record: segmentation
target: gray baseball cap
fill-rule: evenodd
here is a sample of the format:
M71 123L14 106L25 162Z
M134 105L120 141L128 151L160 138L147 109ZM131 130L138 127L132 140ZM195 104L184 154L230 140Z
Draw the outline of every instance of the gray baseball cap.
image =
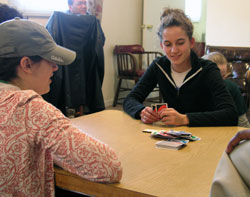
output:
M0 57L5 58L15 57L32 56L39 56L47 60L55 63L59 65L66 65L70 64L75 60L76 54L74 51L68 49L61 46L57 45L45 27L35 22L30 21L25 19L15 18L15 19L4 22L0 24Z

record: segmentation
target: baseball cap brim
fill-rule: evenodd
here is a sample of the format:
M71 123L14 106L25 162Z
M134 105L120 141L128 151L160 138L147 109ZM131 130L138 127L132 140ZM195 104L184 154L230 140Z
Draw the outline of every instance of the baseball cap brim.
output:
M54 63L58 65L68 65L72 63L75 59L76 58L76 54L75 52L71 50L58 45L55 45L54 49L49 52L48 52L45 54L41 54L40 56L45 59Z

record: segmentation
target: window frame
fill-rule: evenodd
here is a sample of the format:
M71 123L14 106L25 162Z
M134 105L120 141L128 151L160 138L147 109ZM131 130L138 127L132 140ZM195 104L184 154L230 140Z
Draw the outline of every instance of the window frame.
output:
M190 18L192 22L200 22L201 18L202 10L202 2L203 4L202 0L185 0L185 10L186 16L187 14ZM196 5L198 6L193 6Z
M15 8L20 12L21 12L24 17L49 17L55 11L59 11L66 12L68 9L68 5L66 0L63 1L65 1L65 5L60 7L60 9L57 9L56 3L62 3L62 0L45 0L41 1L37 0L32 0L33 4L34 2L39 4L40 3L44 5L45 4L50 5L49 8L50 8L52 8L48 10L44 9L40 9L42 10L30 8L29 3L31 0L27 0L27 3L24 3L25 0L8 0L8 4L13 7ZM51 7L51 2L53 2L55 6L55 9L53 6ZM49 3L45 2L48 1L49 1ZM38 7L39 7L39 5L35 6Z

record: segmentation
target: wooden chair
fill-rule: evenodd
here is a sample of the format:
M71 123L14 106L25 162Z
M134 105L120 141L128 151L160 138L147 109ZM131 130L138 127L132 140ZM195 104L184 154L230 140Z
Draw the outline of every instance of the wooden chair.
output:
M136 83L139 79L144 73L147 68L154 59L159 56L163 56L163 54L159 52L155 51L144 51L144 48L140 45L116 45L114 49L114 54L116 57L117 61L117 65L118 79L119 79L114 99L113 104L114 108L117 104L123 104L118 102L119 101L124 99L126 97L119 97L120 92L129 91L133 88L122 86L122 80L132 80ZM160 103L161 101L161 96L159 95L158 99Z
M250 94L249 89L250 75L249 64L248 62L236 61L235 62L229 63L229 67L230 73L227 78L235 82L238 86L246 103L247 107L249 107L249 100Z

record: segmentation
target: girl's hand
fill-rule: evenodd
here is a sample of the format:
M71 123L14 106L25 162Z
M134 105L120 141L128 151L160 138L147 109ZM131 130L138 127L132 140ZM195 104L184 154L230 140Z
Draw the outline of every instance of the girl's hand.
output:
M172 108L167 108L162 110L158 113L160 118L165 125L169 125L178 126L187 125L189 124L189 120L187 116L188 115L182 114L181 114L174 109Z
M140 114L141 120L144 124L145 123L149 124L160 120L159 115L158 116L157 112L153 111L154 110L150 107L145 107L141 112Z

